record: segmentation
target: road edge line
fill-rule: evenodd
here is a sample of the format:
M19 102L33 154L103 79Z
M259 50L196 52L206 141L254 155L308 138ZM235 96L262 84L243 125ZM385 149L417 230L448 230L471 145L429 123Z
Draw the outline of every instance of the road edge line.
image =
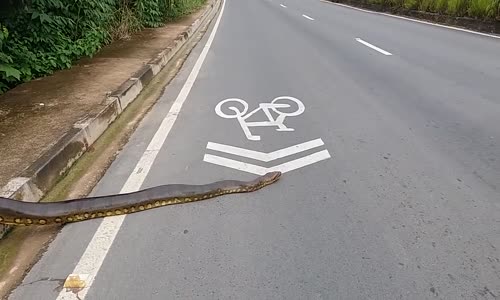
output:
M217 20L207 41L201 53L177 97L145 151L131 174L121 189L120 193L125 193L134 191L140 188L149 171L149 170L168 135L196 79L212 43L218 28L224 10L225 2L221 0L217 2L221 8ZM126 215L107 217L102 221L89 244L71 274L79 274L88 276L88 280L85 287L76 294L72 291L62 290L57 297L58 300L77 299L81 300L85 298L98 272L122 225Z

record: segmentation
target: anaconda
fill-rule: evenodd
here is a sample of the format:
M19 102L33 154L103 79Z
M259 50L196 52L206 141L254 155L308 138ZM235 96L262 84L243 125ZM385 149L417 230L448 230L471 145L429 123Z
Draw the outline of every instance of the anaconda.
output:
M83 198L47 203L31 203L0 197L0 223L12 225L39 225L62 224L118 215L133 213L169 205L187 203L216 197L227 194L252 192L277 181L281 177L281 172L270 172L251 181L225 180L203 185L171 184L154 187L131 193Z

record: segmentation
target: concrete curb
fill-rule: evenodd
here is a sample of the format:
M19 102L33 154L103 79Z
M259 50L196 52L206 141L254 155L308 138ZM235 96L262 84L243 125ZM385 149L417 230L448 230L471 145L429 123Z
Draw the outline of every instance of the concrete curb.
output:
M59 180L70 168L89 148L109 126L126 108L129 104L133 102L144 88L163 68L179 50L198 30L202 25L210 22L218 12L222 0L214 0L200 17L193 22L187 30L178 35L173 44L159 53L137 71L117 89L108 96L102 105L102 109L96 114L87 116L74 124L72 129L68 132L53 146L17 177L10 180L0 191L0 197L10 198L30 202L38 202ZM9 230L9 226L0 224L0 239Z

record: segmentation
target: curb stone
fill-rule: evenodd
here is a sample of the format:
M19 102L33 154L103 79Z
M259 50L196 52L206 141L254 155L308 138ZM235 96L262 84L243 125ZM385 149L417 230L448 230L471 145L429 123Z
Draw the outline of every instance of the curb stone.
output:
M179 50L198 30L202 24L209 23L215 16L219 10L222 0L213 0L200 17L191 24L188 29L178 35L173 44L160 52L138 70L115 90L108 95L101 105L102 109L97 113L88 115L76 122L70 130L62 138L31 165L20 173L19 177L12 178L5 186L0 189L0 197L10 198L28 202L38 202L58 181L70 168L89 148L121 113L125 110L128 105L133 102L144 88L163 68ZM0 240L12 227L0 224Z

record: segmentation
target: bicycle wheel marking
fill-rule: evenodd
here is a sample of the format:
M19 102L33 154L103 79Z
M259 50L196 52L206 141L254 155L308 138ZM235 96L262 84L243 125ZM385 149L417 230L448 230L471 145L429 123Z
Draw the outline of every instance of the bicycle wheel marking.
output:
M286 126L284 123L286 117L293 117L302 114L305 110L304 104L296 98L288 96L280 96L268 103L260 103L258 107L248 113L248 103L242 99L234 98L225 99L218 103L215 109L216 114L223 118L230 119L236 118L240 125L247 139L253 141L258 141L262 138L258 135L251 134L250 127L277 127L276 131L294 131L294 129ZM260 111L263 112L267 119L262 121L248 121L248 119ZM224 112L224 108L232 112L228 114ZM278 114L275 118L271 112ZM285 109L292 108L291 112Z
M325 145L322 139L318 138L310 141L288 146L271 152L263 152L259 151L261 147L257 149L247 149L236 146L212 142L208 142L203 160L204 162L241 171L260 175L272 171L289 172L331 158L330 153L322 147ZM262 137L251 133L250 127L276 127L276 131L295 131L284 124L286 117L292 117L300 115L305 111L305 106L300 100L289 96L280 96L268 103L259 103L258 107L251 111L247 102L238 98L231 98L220 101L215 108L216 115L226 119L236 119L240 125L247 139L253 141L260 141ZM264 120L251 121L248 119L260 112L264 116ZM314 153L296 158L291 157L314 149ZM234 158L227 158L228 154ZM276 162L280 159L282 163ZM259 163L251 162L253 160Z

